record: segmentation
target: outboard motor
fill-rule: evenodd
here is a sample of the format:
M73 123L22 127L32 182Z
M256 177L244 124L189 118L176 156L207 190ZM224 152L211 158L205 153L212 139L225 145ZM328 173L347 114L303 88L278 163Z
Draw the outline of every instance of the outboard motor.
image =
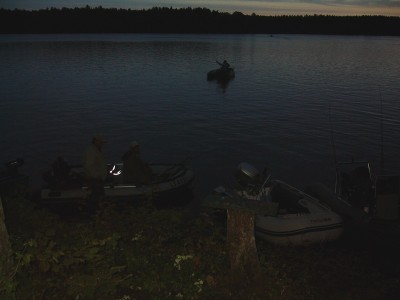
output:
M15 176L18 176L18 168L22 166L24 162L25 161L21 158L17 158L17 159L10 161L4 164L6 169L6 170L1 172L0 175L0 181L5 181Z
M17 159L10 161L6 163L5 164L5 165L8 175L17 175L18 173L18 168L22 166L24 162L25 161L21 158L17 158Z
M13 185L13 183L20 182L25 182L27 185L28 177L28 176L21 174L19 174L19 172L18 168L22 166L24 162L23 158L18 158L14 160L4 164L6 169L4 171L0 172L0 193L3 193L10 190Z
M260 174L258 170L250 164L244 162L239 164L235 173L235 177L237 184L241 187L245 189L250 185L254 185L258 178Z
M260 198L264 188L267 184L270 178L270 175L263 174L259 172L256 168L251 165L244 162L239 164L237 169L235 173L235 177L237 185L237 189L239 193L241 193L246 196Z

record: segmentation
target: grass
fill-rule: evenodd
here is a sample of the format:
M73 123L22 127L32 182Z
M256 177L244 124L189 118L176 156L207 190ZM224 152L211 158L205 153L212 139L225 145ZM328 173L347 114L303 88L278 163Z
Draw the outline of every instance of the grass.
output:
M67 218L48 210L35 208L33 204L22 196L5 197L7 205L6 220L11 241L13 246L16 275L15 295L17 299L185 299L395 299L400 297L400 262L398 248L347 235L335 242L302 247L278 246L258 240L257 245L262 271L259 275L253 278L240 278L230 273L228 256L226 250L226 225L223 213L211 210L196 212L184 208L156 209L149 205L134 206L130 205L118 206L112 203L104 203L97 212L90 214L77 213Z

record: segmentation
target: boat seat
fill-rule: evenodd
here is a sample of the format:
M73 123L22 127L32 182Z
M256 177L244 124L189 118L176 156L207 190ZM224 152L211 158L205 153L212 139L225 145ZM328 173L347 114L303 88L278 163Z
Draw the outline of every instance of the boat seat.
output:
M60 156L59 156L56 161L52 164L53 175L56 180L64 181L68 179L70 174L71 168L67 162Z
M299 195L297 195L281 186L279 183L272 188L271 192L271 196L272 202L277 202L279 206L278 205L278 209L280 212L289 213L309 213L309 210L298 203L300 199L304 198L303 197Z

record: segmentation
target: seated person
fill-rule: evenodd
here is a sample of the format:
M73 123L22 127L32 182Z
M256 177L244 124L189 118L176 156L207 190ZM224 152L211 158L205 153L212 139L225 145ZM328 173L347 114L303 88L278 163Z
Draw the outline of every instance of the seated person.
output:
M217 61L217 62L221 67L222 68L220 69L227 70L230 68L230 64L225 60L224 59L223 63L221 63Z
M122 157L123 166L122 173L125 183L131 183L137 185L144 185L150 183L151 177L151 169L144 163L140 157L140 145L136 142L132 142L128 150Z
M71 168L65 160L60 156L52 163L51 168L52 169L50 169L43 173L43 179L49 184L53 186L57 186L59 187L63 185L69 181L70 174Z
M60 156L59 156L52 166L53 168L53 173L56 180L58 180L63 181L68 179L70 172L71 169L67 162Z

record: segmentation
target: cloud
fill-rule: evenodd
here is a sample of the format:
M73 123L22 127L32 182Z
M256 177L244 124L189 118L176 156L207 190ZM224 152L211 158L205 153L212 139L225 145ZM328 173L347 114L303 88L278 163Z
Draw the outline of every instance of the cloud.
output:
M328 4L341 5L364 6L383 7L400 7L400 1L398 0L299 0L305 3L307 3L311 2L325 4L330 5Z
M246 14L256 13L262 15L295 14L322 14L345 15L383 15L400 16L400 0L0 0L0 7L8 8L35 9L50 7L82 7L88 5L92 7L101 6L105 7L141 9L147 9L155 6L180 8L189 7L204 7L222 12L229 12L240 11Z
M246 13L256 12L258 14L265 14L269 15L274 14L324 14L347 15L385 15L400 16L400 0L205 0L200 2L204 3L206 2L210 4L207 6L211 8L216 7L224 7L230 11L232 11L233 6L239 11ZM185 3L199 3L199 1L190 0Z
M250 3L254 5L259 5L271 3L294 3L312 4L329 5L327 6L334 5L340 5L363 6L386 7L395 7L400 8L400 0L240 0L234 1L226 0L222 0L213 1L211 0L210 3L215 2L225 2L226 4L236 2Z

